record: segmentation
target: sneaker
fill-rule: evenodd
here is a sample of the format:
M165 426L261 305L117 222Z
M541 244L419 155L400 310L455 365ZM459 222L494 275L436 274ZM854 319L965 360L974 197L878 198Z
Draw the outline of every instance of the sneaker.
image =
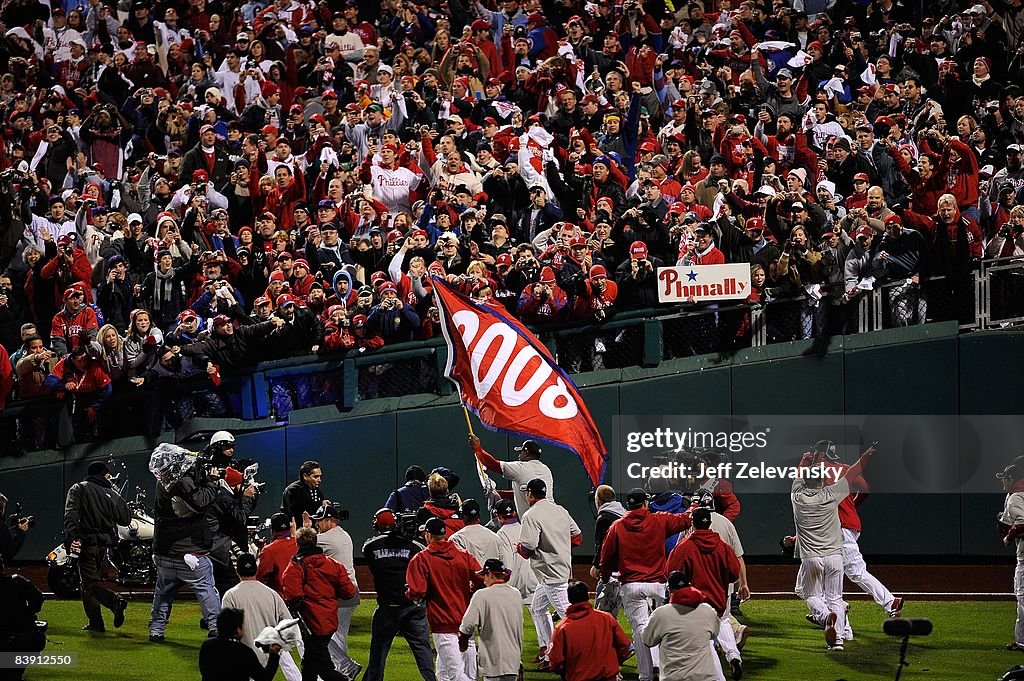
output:
M827 648L831 651L837 651L841 652L844 651L844 647L842 643L836 643L835 645L831 645Z
M82 627L82 630L91 632L100 633L105 633L105 626L103 623L95 624L91 623Z
M1016 642L1012 642L1006 645L1006 649L1012 651L1024 651L1024 645Z
M739 650L743 650L743 649L748 638L749 637L750 629L747 625L740 625L739 630L736 643Z
M154 643L162 643L166 640L163 634L149 634L149 642Z
M810 614L806 614L805 619L811 624L819 628L824 628L823 624L814 618L814 616Z
M838 633L836 629L837 617L836 613L830 611L825 620L825 638L827 645L831 648L836 645L838 638Z
M114 612L113 626L116 628L120 628L124 624L125 618L125 614L128 604L128 600L122 597L119 598L116 606Z
M199 624L199 628L202 630L208 630L208 624L206 619L202 617Z
M537 671L545 672L550 671L550 664L549 659L545 656L538 662L537 667Z
M897 618L901 617L901 615L904 603L904 599L901 597L895 597L892 602L891 606L888 613L889 618Z
M547 647L540 647L537 655L536 655L531 662L534 664L539 664L542 660L546 659Z
M731 677L734 681L739 681L742 677L743 674L742 661L738 658L729 661L731 668L732 672Z

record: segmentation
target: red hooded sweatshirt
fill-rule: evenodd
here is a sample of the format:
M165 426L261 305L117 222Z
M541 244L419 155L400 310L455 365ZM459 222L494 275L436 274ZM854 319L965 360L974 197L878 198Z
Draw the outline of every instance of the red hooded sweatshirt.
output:
M850 484L851 494L840 503L838 509L842 529L850 529L860 533L862 527L858 512L857 507L864 502L869 494L870 488L863 475L859 475L854 478L848 478ZM832 464L827 467L828 484L835 484L845 473L850 467L844 464Z
M415 555L408 565L406 579L408 587L406 595L412 601L427 600L427 619L432 633L458 633L462 619L467 609L472 592L483 585L482 579L477 573L482 569L474 556L446 540L432 541L426 548Z
M630 657L630 641L616 619L606 612L595 610L589 602L571 604L566 611L566 615L554 629L552 640L547 652L551 671L562 674L564 681L614 681L617 677L621 664Z
M696 529L683 541L678 543L668 558L668 572L680 571L689 577L692 586L707 595L709 603L714 607L720 616L724 614L727 600L727 586L740 577L740 563L731 547L722 541L718 534L711 529L703 530Z
M306 624L315 636L330 636L338 629L338 599L346 600L355 597L356 590L342 564L324 554L319 546L300 550L291 560L284 573L282 582L285 601L289 603L302 599L301 611Z
M628 511L626 515L612 523L602 544L601 567L602 579L608 581L615 570L619 571L622 583L657 583L666 581L666 565L665 540L691 526L690 515L650 511L645 507Z
M292 558L296 555L297 549L296 541L290 531L275 535L272 541L265 545L259 553L258 569L256 578L283 596L283 576Z

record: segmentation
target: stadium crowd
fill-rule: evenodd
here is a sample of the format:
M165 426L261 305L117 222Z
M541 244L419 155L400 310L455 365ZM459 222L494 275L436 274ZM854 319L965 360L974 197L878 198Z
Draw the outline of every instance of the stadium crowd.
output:
M119 397L149 431L234 408L219 386L232 372L266 359L320 353L363 352L439 334L431 274L534 325L603 321L618 311L656 306L656 267L750 263L750 303L799 296L799 338L852 330L858 297L884 283L900 324L920 323L948 312L928 313L928 298L966 289L976 260L1024 255L1021 148L1024 143L1024 11L1019 0L997 0L971 5L944 0L913 6L897 1L800 0L691 2L576 0L272 2L51 3L22 0L4 5L0 62L0 401L65 395L75 438L117 434L104 414ZM29 449L50 438L42 416L20 418L17 439ZM569 352L569 367L598 366L605 344L598 338L591 353ZM711 324L734 324L725 336L741 335L748 324L715 315Z

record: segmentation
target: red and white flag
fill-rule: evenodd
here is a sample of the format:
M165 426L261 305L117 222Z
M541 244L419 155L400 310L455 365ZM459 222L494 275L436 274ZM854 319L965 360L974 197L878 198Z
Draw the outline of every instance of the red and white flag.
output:
M558 366L543 343L502 307L478 304L451 288L445 280L432 276L433 290L441 319L441 328L448 347L448 358L444 374L457 385L463 404L477 415L485 426L495 431L533 439L568 449L579 457L592 483L598 486L603 476L607 451L596 426L578 390L566 373Z

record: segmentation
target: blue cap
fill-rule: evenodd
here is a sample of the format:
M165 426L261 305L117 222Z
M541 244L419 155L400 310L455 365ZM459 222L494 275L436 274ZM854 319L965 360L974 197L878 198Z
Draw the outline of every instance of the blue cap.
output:
M113 255L108 258L107 262L108 268L112 268L118 264L126 262L125 261L124 257L120 255Z
M91 209L92 216L93 215L107 214L108 210L106 206L96 206Z

